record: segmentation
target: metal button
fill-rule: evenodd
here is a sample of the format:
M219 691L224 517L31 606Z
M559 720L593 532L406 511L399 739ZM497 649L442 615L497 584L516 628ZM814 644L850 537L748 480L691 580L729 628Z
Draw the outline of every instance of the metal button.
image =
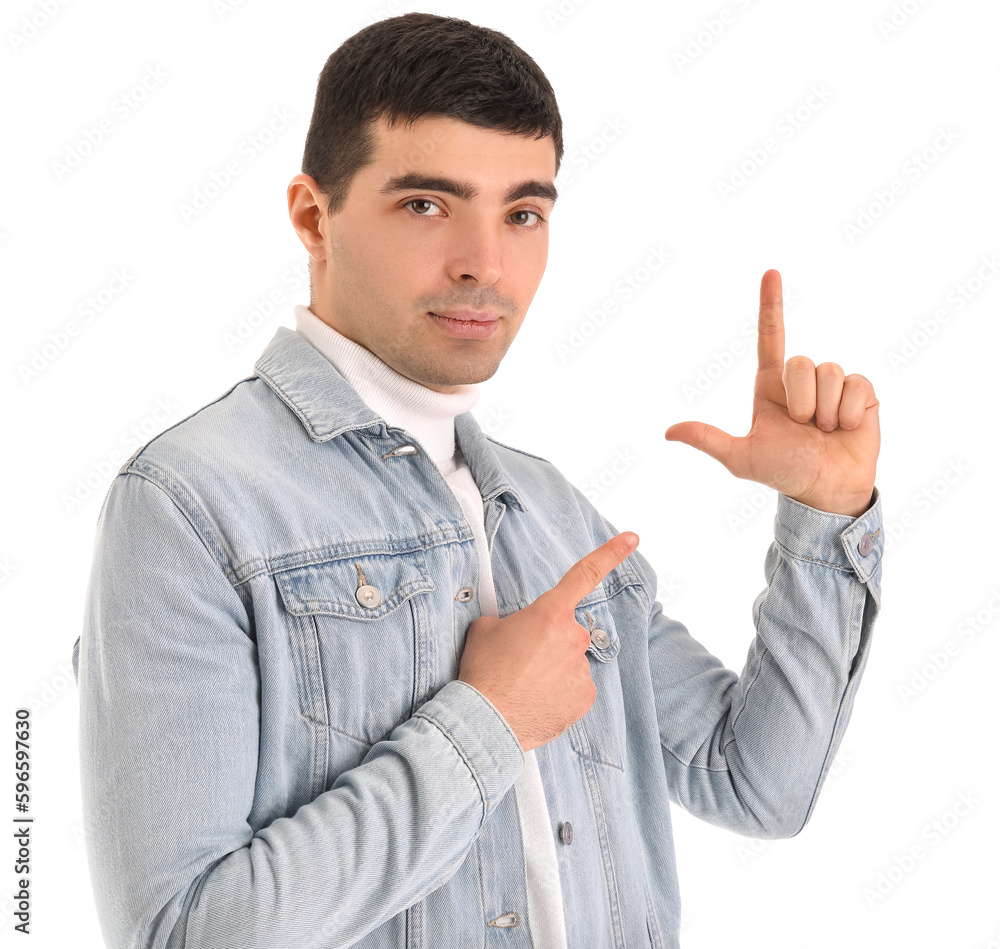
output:
M375 608L380 604L382 599L380 591L375 587L367 584L359 587L356 591L356 599L360 605L369 608Z
M382 456L383 458L404 456L409 455L414 455L419 453L418 447L412 444L403 444L388 452Z
M872 550L873 544L873 540L872 536L869 532L865 532L861 537L859 542L857 548L861 556L868 556Z
M467 602L471 600L474 594L474 592L471 587L465 587L458 591L455 599L461 602Z
M511 912L496 918L488 923L489 926L504 928L509 928L517 926L520 921L519 913Z
M573 839L573 829L571 823L567 821L561 824L559 830L559 836L562 842L567 845L571 844Z
M593 644L596 648L603 649L607 647L610 643L610 637L604 630L598 629L594 629L591 634L591 639Z

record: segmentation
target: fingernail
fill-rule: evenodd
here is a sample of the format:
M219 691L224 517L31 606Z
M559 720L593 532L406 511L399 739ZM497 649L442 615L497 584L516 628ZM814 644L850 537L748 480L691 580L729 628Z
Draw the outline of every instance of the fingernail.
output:
M638 545L639 539L638 535L633 532L625 532L624 536L629 546L634 548Z

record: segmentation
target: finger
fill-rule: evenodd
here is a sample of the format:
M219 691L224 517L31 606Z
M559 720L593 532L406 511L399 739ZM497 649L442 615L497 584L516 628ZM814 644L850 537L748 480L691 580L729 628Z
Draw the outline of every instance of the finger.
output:
M797 422L808 422L813 416L816 410L816 370L812 360L804 356L793 356L787 361L781 378L785 389L786 405L789 416Z
M860 425L867 407L879 404L875 397L873 384L864 376L856 373L845 377L843 395L840 408L840 427L847 430L855 429Z
M683 442L706 453L735 473L733 466L737 440L727 432L703 422L688 421L676 423L666 430L665 435L666 440Z
M825 432L833 432L841 423L841 406L844 389L844 371L837 363L825 362L815 368L816 384L816 426Z
M542 596L557 601L564 606L568 604L574 608L586 596L593 591L608 573L625 560L638 545L638 536L631 532L625 532L617 535L582 558L570 568L559 582Z
M758 369L781 369L784 364L784 335L782 294L780 273L772 268L763 275L760 290L760 305L758 325Z

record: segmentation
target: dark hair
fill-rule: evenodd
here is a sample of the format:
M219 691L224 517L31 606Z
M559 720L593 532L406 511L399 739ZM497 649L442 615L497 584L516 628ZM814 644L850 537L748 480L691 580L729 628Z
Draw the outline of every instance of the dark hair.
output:
M391 127L401 118L407 125L425 115L450 116L483 128L543 137L553 136L557 172L563 155L562 124L554 93L545 75L532 58L504 34L460 19L424 13L410 13L372 23L349 38L330 55L319 76L313 113L305 142L301 171L313 178L328 201L329 215L342 209L357 171L374 160L373 122L384 114Z

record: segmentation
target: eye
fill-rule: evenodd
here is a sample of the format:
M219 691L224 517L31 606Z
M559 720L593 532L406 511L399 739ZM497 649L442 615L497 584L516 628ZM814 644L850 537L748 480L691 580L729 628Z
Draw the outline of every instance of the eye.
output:
M428 199L416 198L407 202L404 206L409 209L411 205L428 205L436 207L440 210L440 207L434 202ZM425 214L419 211L413 211L420 216L439 216L437 215Z
M546 221L545 220L540 213L527 209L522 209L511 213L512 217L516 215L531 215L538 220L535 224L525 226L524 229L534 229Z

